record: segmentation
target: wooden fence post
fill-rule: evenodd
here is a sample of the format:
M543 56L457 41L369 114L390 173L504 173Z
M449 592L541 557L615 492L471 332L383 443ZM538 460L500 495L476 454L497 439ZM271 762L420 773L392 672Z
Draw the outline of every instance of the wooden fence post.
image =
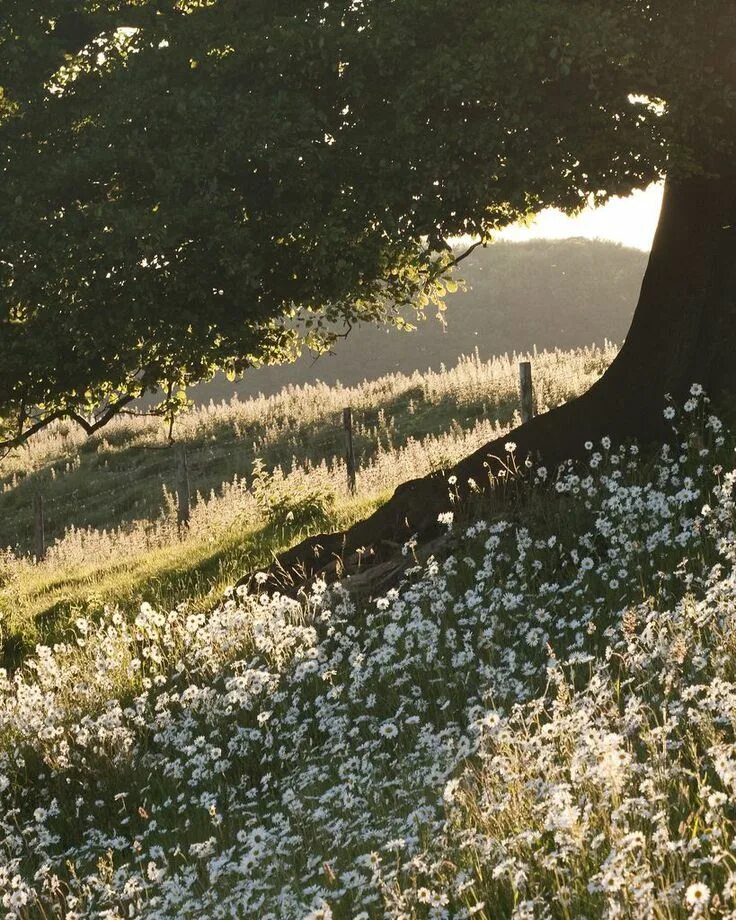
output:
M190 517L190 487L186 445L181 443L178 453L178 471L177 494L178 523L180 528L185 526L189 523Z
M45 558L46 553L45 530L44 501L42 495L39 493L34 496L34 545L35 557L38 563Z
M534 415L534 407L532 377L531 363L527 361L520 363L519 367L520 379L520 393L521 415L522 423L526 423L532 419Z
M351 494L355 494L356 490L356 468L353 442L352 419L352 409L348 407L343 410L343 426L345 431L346 443L346 460L348 487Z

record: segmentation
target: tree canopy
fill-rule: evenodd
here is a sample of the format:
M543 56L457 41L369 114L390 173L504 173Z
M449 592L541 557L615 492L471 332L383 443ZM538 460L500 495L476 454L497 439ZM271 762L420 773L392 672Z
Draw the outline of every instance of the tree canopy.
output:
M434 0L80 0L71 14L66 0L2 0L0 58L0 441L18 442L55 418L68 416L93 430L146 389L163 388L162 412L174 410L187 383L290 356L304 342L317 348L329 343L336 322L395 320L409 303L421 308L442 295L453 259L448 240L458 235L490 240L495 229L551 205L567 211L645 186L661 176L714 175L726 170L736 154L736 5L729 0L481 0L451 5Z

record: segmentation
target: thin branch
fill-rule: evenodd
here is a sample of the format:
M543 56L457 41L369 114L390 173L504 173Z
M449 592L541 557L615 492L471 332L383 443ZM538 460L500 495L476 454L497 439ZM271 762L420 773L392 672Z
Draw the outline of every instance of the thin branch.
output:
M58 410L58 411L43 419L35 423L23 431L20 431L16 436L0 441L0 448L5 451L2 456L4 457L15 448L19 447L31 437L46 427L54 421L65 417L68 413L64 410Z
M175 415L173 409L168 410L169 416L169 425L168 440L169 444L172 444L174 440L173 434L175 419ZM170 403L173 391L173 381L169 380L167 390L167 401Z
M345 331L340 333L333 333L336 339L341 339L345 340L351 332L353 328L353 326L350 320L346 318L344 321L344 325L347 327Z
M447 268L455 267L459 264L474 252L477 247L485 245L484 240L479 240L467 248L462 254L455 258L448 264Z
M455 267L468 257L480 246L485 246L487 241L479 240L472 244L463 252L458 256L453 258L447 265L443 266L441 272L428 271L424 287L425 292L438 277L446 272L450 269ZM449 250L449 243L447 245Z
M132 395L128 394L119 398L117 402L109 406L96 418L94 422L90 422L81 415L75 412L67 411L64 415L76 423L89 435L91 435L104 426L115 416L121 411L123 407L138 398L137 395Z
M162 412L152 410L148 411L121 409L118 414L134 418L161 418L163 414Z

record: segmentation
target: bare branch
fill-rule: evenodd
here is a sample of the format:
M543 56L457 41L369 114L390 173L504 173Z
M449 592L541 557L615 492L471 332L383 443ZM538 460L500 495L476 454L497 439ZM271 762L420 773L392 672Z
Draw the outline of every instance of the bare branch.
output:
M19 430L18 434L11 438L0 441L0 448L3 452L0 458L1 459L8 455L13 449L22 445L31 437L46 427L54 421L65 417L67 413L63 409L51 414L51 415L40 420L24 430Z
M64 416L75 422L89 435L91 435L104 426L115 416L120 413L123 407L138 398L137 395L128 394L119 398L117 402L109 406L91 423L81 415L75 412L67 411Z
M486 245L483 240L479 240L470 246L460 255L456 257L448 264L447 268L455 267L468 257L480 246Z
M21 427L28 417L24 412L19 420L21 426L15 436L0 441L0 459L4 458L14 449L23 445L33 436L57 420L68 419L76 423L85 431L87 435L91 435L108 423L111 419L122 411L125 406L136 399L137 395L128 394L119 398L116 402L108 406L95 420L91 422L80 414L68 409L60 409L43 417L25 429Z

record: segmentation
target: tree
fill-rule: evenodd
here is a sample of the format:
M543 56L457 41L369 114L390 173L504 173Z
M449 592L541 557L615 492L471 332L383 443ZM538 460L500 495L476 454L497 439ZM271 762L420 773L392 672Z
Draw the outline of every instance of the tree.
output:
M324 20L317 5L251 0L247 2L86 2L71 16L62 0L4 2L0 32L0 160L4 185L0 208L0 411L6 445L17 444L55 419L70 416L89 431L101 426L145 390L164 389L159 411L170 413L182 405L184 387L222 368L233 375L261 362L288 359L305 343L318 350L330 345L337 329L361 320L403 322L401 309L410 303L425 304L439 296L437 279L452 257L433 253L423 241L393 232L392 219L356 180L361 168L334 140L342 128L342 80L333 20Z
M62 415L101 424L143 389L164 384L169 412L181 387L221 367L236 372L294 347L298 324L316 347L330 338L323 322L392 318L395 304L424 306L440 292L453 261L449 240L462 234L488 241L497 228L549 205L572 212L590 200L599 203L668 176L662 215L630 335L613 367L585 396L515 432L519 455L540 454L549 465L576 452L585 438L647 436L658 431L664 392L679 396L696 379L718 397L733 389L736 283L736 6L729 0L475 0L453 7L435 0L129 0L86 0L70 18L63 0L5 0L0 35L0 154L4 184L0 208L0 410L10 442ZM407 485L373 517L346 534L319 538L307 547L313 569L339 550L350 551L430 526L447 491L432 478ZM484 474L503 445L489 445L457 468L461 481Z

